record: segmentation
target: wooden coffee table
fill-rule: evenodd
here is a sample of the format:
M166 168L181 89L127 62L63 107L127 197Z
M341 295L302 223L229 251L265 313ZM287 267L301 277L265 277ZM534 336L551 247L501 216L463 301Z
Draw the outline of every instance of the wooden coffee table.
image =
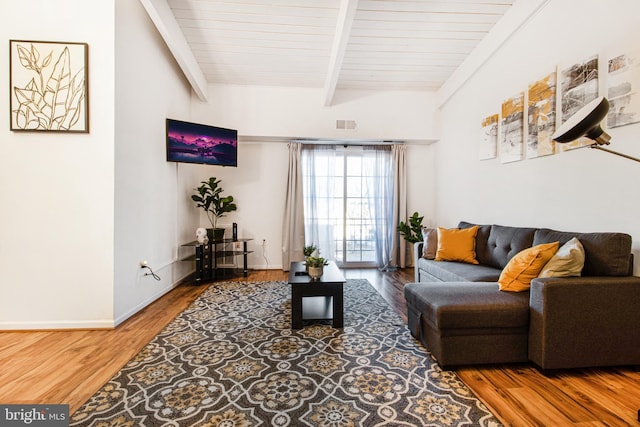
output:
M330 261L324 268L323 275L317 280L312 280L306 272L304 262L291 262L288 282L291 286L292 299L291 304L291 317L292 329L302 329L304 320L332 320L333 328L343 328L343 286L345 279L334 262Z

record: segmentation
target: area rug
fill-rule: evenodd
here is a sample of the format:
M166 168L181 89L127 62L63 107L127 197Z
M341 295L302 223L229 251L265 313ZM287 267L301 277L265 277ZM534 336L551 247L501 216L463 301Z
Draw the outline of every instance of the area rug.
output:
M367 281L351 279L344 286L344 329L333 329L329 323L308 323L300 330L291 330L290 307L291 291L287 282L226 282L213 284L130 361L71 417L72 426L201 426L234 427L265 426L500 426L499 422L460 380L453 371L442 371L427 351L411 336L402 320Z

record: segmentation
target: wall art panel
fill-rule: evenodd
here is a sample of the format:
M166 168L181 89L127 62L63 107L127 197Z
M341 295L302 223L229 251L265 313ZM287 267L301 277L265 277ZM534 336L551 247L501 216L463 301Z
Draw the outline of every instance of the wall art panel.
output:
M561 123L563 123L579 110L582 107L598 97L598 56L594 55L586 59L561 68L559 79L560 80L561 108ZM562 144L562 149L566 150L590 145L592 141L585 137L583 137L569 143Z
M527 134L526 155L527 158L534 158L554 154L556 150L556 143L551 138L555 130L556 120L556 73L554 72L529 85L528 90L527 114L528 120Z
M617 55L608 60L607 67L607 97L610 104L610 108L607 120L607 127L612 128L640 122L640 50L634 50L634 51Z
M524 116L524 92L517 95L502 102L502 109L501 134L500 141L500 159L502 163L506 163L515 161L522 160L523 156Z
M88 45L84 43L10 40L10 106L11 118L10 129L14 131L38 131L89 132L88 105Z
M497 155L498 125L499 115L495 114L487 117L482 120L481 137L479 151L479 156L480 160L495 159Z

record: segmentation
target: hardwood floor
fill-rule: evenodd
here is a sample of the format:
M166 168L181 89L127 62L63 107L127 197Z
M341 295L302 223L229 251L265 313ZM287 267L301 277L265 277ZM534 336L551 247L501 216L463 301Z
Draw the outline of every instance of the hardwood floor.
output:
M78 408L166 325L207 288L184 284L176 288L114 330L39 331L35 332L0 332L0 403L69 403L71 414ZM547 377L530 364L469 367L456 370L457 374L500 419L507 426L616 426L639 425L637 412L640 407L640 373L628 367L561 371ZM401 316L406 321L405 302L403 294L404 283L413 281L413 268L382 274L374 269L350 269L343 272L347 278L366 278ZM279 270L251 271L248 281L286 280L286 274Z

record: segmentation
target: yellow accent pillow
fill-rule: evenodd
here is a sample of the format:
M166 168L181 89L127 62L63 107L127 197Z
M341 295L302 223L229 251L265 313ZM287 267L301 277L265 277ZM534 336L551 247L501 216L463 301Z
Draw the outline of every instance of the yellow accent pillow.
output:
M532 279L537 277L542 269L558 250L559 246L559 242L553 242L551 243L541 244L524 250L515 255L508 263L502 271L498 281L500 290L505 291L519 292L528 290Z
M474 226L469 228L461 229L456 228L452 229L447 229L438 227L437 231L437 249L435 261L455 261L473 264L480 264L476 259L475 245L477 232L480 226Z

